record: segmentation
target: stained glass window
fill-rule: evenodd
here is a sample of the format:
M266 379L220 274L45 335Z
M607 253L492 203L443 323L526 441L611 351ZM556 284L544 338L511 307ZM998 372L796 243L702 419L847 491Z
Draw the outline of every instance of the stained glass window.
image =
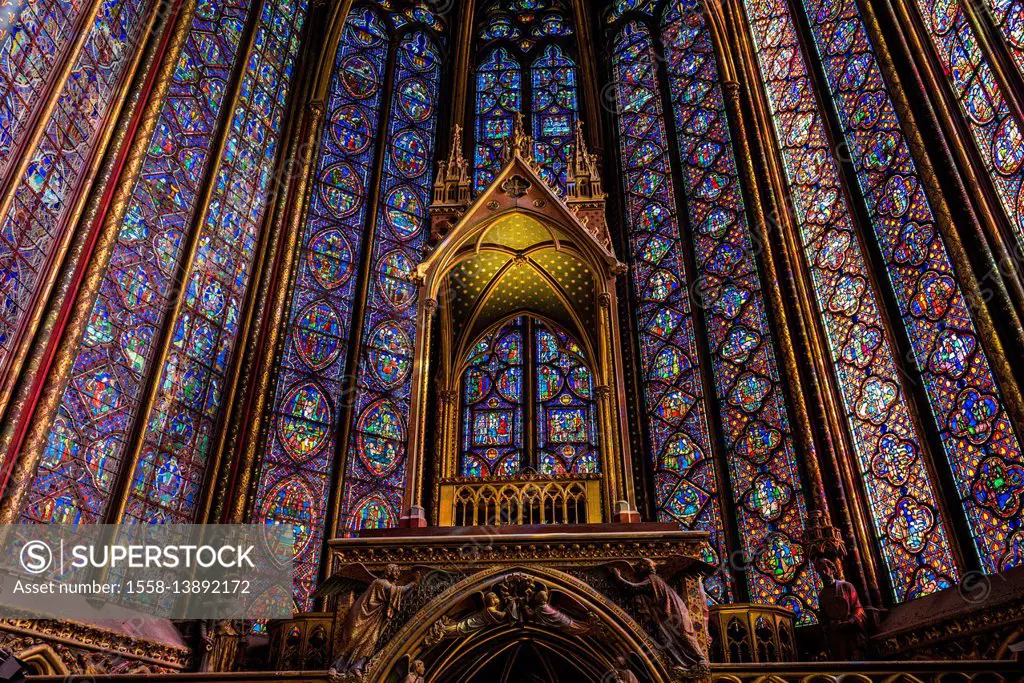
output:
M570 43L574 32L563 3L559 0L536 0L535 7L526 8L522 0L497 0L483 7L479 36L485 51L476 73L475 158L474 190L479 192L485 189L499 172L503 141L510 137L517 113L522 113L535 141L534 152L541 169L541 176L555 189L564 193L570 147L574 139L578 116L577 69L574 61L562 47ZM528 68L525 80L523 68Z
M6 366L13 345L37 291L43 269L66 237L67 219L82 181L89 175L89 163L99 142L104 122L119 98L119 86L133 61L147 25L152 3L145 0L103 0L88 31L84 44L76 58L51 115L21 177L14 180L16 190L0 228L0 367Z
M738 174L715 54L700 2L696 0L674 0L667 5L662 25L668 80L678 136L683 185L697 268L697 292L700 296L712 359L713 372L726 445L726 458L740 535L751 562L747 569L749 593L754 602L790 606L803 623L813 618L808 609L816 606L814 576L801 546L806 510L798 466L756 259Z
M642 12L648 15L653 14L657 0L615 0L608 15L608 20L611 24L617 21L626 13L632 11Z
M5 6L2 11L11 12L9 16L0 15L0 27L3 37L0 41L0 134L0 179L5 179L13 158L12 153L22 141L28 119L47 92L54 70L73 41L85 0L33 0Z
M515 475L524 465L523 402L524 320L517 317L483 339L474 347L462 380L463 421L462 476L489 477L497 475Z
M535 338L536 414L532 424L536 424L537 470L541 474L594 473L599 469L597 445L598 422L592 374L579 345L561 329L538 322L534 334Z
M681 522L687 528L708 531L715 556L706 558L716 566L727 551L705 407L677 215L675 184L671 174L667 136L657 80L655 51L648 28L632 21L617 32L613 43L614 69L618 108L618 125L634 287L647 418L654 464L658 515L661 520ZM727 578L717 574L707 582L708 594L716 601L728 600L732 592ZM725 311L742 304L746 293L735 287L726 287L719 298Z
M928 398L940 430L947 457L951 463L983 566L990 571L1006 570L1022 561L1014 551L1013 535L1024 541L1018 498L1024 493L1024 477L1011 474L1024 466L1024 456L1007 415L990 366L934 216L854 0L805 0L814 39L825 65L825 71L849 149L855 159L860 184L907 331L912 340Z
M1006 40L1009 51L1018 69L1024 73L1024 3L1020 0L988 0L992 18Z
M520 317L510 321L481 339L471 351L462 375L462 450L460 471L462 475L482 478L514 475L528 468L545 475L598 473L598 421L592 373L584 352L576 340L559 327L531 317Z
M1002 86L998 81L980 46L960 0L917 0L929 36L968 124L978 150L1004 209L1014 229L1020 248L1024 249L1024 211L1020 209L1024 193L1024 137L1004 95ZM1001 27L1009 32L1010 47L1020 38L1020 8L1012 8L1018 3L996 2L996 16L1002 16ZM1012 52L1017 60L1022 54L1016 49Z
M206 165L226 87L236 57L249 1L201 0L196 12L137 180L77 356L31 490L24 518L40 522L94 522L102 517L135 415L153 350L154 336L171 301L176 268L195 209L203 170Z
M796 212L802 240L871 511L876 534L897 601L912 599L953 585L958 574L932 482L922 454L922 446L894 360L894 353L845 196L786 0L746 0L746 6ZM901 251L901 258L914 269L939 257L938 242L931 227L902 223L905 214L926 222L921 207L926 206L913 177L897 173L879 189L877 174L896 162L901 139L893 133L894 117L878 81L867 83L873 61L861 46L861 54L849 64L843 87L860 102L857 126L872 128L870 153L861 164L874 198L884 196L887 229L895 233L887 242ZM948 310L957 290L951 277L922 267L917 291L900 292L916 310L916 316L939 320ZM943 364L943 370L959 372L954 366L968 360L955 343L925 361ZM865 29L844 19L841 45L852 46ZM968 394L963 418L972 420L981 405ZM816 25L843 9L842 2L832 2L816 20ZM964 326L963 320L951 320L953 331ZM858 152L864 138L850 138ZM905 275L899 273L898 290L905 287ZM904 156L904 173L912 170ZM966 424L958 429L966 437Z
M357 279L355 272L361 260L368 192L372 176L389 43L388 33L378 14L363 7L349 15L336 55L321 150L298 258L299 264L274 402L273 414L257 487L254 522L297 525L295 569L295 597L303 609L309 609L309 598L315 583L323 542L325 509L329 497L331 467L336 454L338 414L344 403L344 380ZM417 138L406 138L390 152L406 167L427 164ZM380 338L380 355L394 351L391 339Z
M432 175L441 56L432 38L422 31L405 36L399 46L385 149L393 151L386 156L379 195L381 199L370 261L370 283L363 326L354 403L354 412L344 490L342 528L349 529L397 525L404 486L417 291L409 276L421 257L426 238L427 207L431 199Z
M211 201L183 287L181 307L173 324L171 345L161 371L156 399L150 414L140 457L132 479L124 521L188 523L195 511L211 444L210 437L222 403L226 379L242 319L243 304L274 174L276 153L306 11L306 0L281 0L265 3L228 130L227 151L217 171Z
M570 151L576 128L577 116L577 81L575 64L562 51L557 45L550 45L534 63L531 70L532 78L534 149L534 155L541 168L541 177L564 195Z
M124 452L143 397L144 381L154 359L155 334L165 322L175 289L174 282L195 211L202 171L206 164L246 16L248 2L223 3L203 0L198 6L111 257L30 495L24 518L44 522L94 522L103 518L110 490L124 459ZM226 239L251 252L253 223L262 211L287 89L305 6L270 2L264 5L257 38L267 52L252 52L227 148L233 151L223 165L208 219L207 234L196 254L196 273L213 273L205 264L235 265L238 253L223 247ZM204 456L212 417L217 411L219 396L214 392L177 398L190 405L167 414L174 404L167 393L179 387L165 373L153 418L168 418L151 438L166 439L158 465L154 466L154 445L148 442L141 461L150 476L145 499L175 508L171 519L188 519L201 472L182 473L179 457ZM244 284L245 272L237 272L201 283L191 278L186 291L189 309L198 298L221 313L195 319L188 339L179 322L174 341L175 349L187 341L193 358L186 362L172 356L191 381L210 368L220 373L228 360L229 346L210 344L214 325L237 326L237 304L227 303L227 287ZM142 517L139 508L145 504L136 493L129 519L164 520L159 512ZM260 184L256 193L229 169L246 170L248 183ZM237 192L222 209L223 194L229 186ZM252 84L259 72L268 78L259 88ZM187 367L196 360L207 365Z
M521 77L520 66L504 48L495 49L479 67L477 73L475 178L475 188L478 193L486 188L500 170L503 140L511 136L515 118L521 107Z

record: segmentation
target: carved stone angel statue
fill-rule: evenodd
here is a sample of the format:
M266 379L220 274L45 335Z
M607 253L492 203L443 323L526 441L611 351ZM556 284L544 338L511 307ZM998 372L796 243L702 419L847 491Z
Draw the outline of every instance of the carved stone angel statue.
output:
M374 576L363 565L354 565L362 570L369 584L365 591L356 599L347 614L341 636L340 655L330 668L330 675L345 679L361 679L368 661L377 651L378 640L388 623L395 618L401 608L402 597L416 584L420 576L420 569L413 570L411 579L404 583L400 582L401 572L397 565L389 564L380 577ZM350 580L354 572L350 567L348 572Z
M709 670L707 656L697 636L686 602L657 572L657 564L647 557L633 567L633 573L638 580L631 581L624 578L619 567L614 565L608 567L611 574L626 591L635 594L642 608L656 626L658 639L679 669L687 675L705 675Z
M425 666L423 661L419 660L413 660L410 665L408 673L402 683L425 683Z
M525 609L527 617L531 622L542 625L569 636L580 636L590 634L594 629L591 623L576 620L550 604L550 597L547 587L542 585L530 595Z
M429 648L448 638L462 637L471 635L491 626L507 621L509 617L509 611L502 609L502 599L493 590L486 593L476 593L481 597L483 608L461 619L457 620L445 616L431 626L425 639L425 643Z

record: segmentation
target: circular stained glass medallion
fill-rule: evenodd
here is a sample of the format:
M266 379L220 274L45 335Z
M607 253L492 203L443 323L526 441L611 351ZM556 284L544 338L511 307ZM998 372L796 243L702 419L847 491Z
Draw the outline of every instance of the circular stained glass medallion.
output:
M425 212L423 205L416 193L408 187L400 186L390 192L386 200L385 217L388 224L393 230L398 238L404 240L410 239L418 233L423 222L422 218Z
M427 121L433 113L434 107L430 86L421 78L408 78L399 85L399 104L402 110L412 122L421 123Z
M414 266L410 258L402 251L393 251L383 258L381 268L377 275L377 284L381 292L394 308L401 309L411 304L416 294L416 287L410 279Z
M349 164L343 162L332 165L323 171L320 186L320 194L328 209L333 213L335 218L341 218L352 214L358 209L362 195L363 189L361 180Z
M314 383L308 382L296 387L288 394L281 406L277 422L277 435L288 454L297 459L302 459L314 453L323 445L329 434L329 425L331 421L331 411L327 398Z
M339 108L333 115L330 124L330 131L336 143L345 151L352 154L357 154L367 150L373 135L370 124L362 110L354 105Z
M288 478L278 483L267 497L263 506L261 517L267 521L283 524L289 524L295 526L295 531L293 551L297 557L305 550L311 536L311 524L317 507L315 498L306 485L296 478Z
M400 173L409 178L415 178L423 175L429 164L429 147L421 133L410 130L403 132L396 136L392 150L394 162Z
M374 94L379 89L379 76L373 63L362 54L353 54L345 59L341 66L340 73L341 82L348 93L353 97L359 99L364 99Z
M373 330L368 339L369 357L371 370L377 379L387 387L393 387L405 379L409 374L413 352L410 338L406 332L396 325L386 321Z
M294 329L294 341L296 351L307 366L315 371L329 366L337 357L340 350L340 341L341 327L338 314L326 301L315 301L306 307L296 319Z
M376 475L382 476L393 470L404 453L406 432L403 418L393 403L387 400L381 400L369 406L358 419L356 442L358 456L366 468Z
M341 231L337 229L328 229L314 236L310 242L307 263L316 281L324 288L330 290L338 288L348 280L351 273L351 263L352 255L350 245Z

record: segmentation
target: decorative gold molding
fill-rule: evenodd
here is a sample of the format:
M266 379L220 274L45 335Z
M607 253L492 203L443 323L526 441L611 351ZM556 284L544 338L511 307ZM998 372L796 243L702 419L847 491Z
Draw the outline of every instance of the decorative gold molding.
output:
M173 670L183 670L192 662L192 655L190 649L177 647L128 634L70 620L44 619L2 619L0 623L0 632L36 637L47 642L117 654L142 662L158 665Z

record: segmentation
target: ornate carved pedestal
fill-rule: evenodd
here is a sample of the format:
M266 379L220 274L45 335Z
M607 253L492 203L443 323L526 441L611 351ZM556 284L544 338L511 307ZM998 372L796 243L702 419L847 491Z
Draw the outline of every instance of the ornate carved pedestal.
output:
M310 614L274 633L277 668L309 668L309 638L315 628L323 627L338 679L419 682L420 661L427 681L489 680L493 669L541 666L560 680L574 671L575 680L632 680L660 682L705 679L707 645L706 600L700 579L709 568L699 560L707 542L705 534L681 531L669 524L438 528L366 532L358 538L331 541L332 576L318 591L328 601L330 614ZM357 615L347 620L350 609Z
M717 663L752 663L791 662L796 660L794 617L793 611L782 607L752 604L734 603L713 606L710 611L711 660Z

